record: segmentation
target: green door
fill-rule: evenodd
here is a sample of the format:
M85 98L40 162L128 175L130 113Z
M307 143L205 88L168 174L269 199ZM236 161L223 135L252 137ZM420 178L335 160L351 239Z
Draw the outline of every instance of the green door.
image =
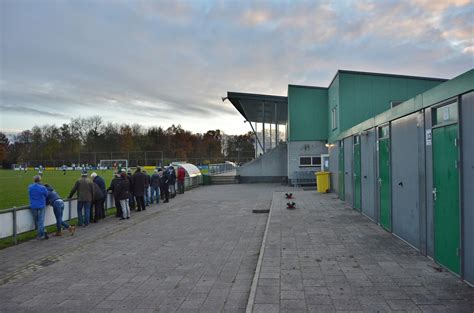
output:
M435 257L436 261L456 273L460 274L460 220L459 197L459 179L457 139L458 133L458 124L452 124L444 127L433 128L432 132L433 156L433 183L434 213L435 251Z
M379 147L378 155L379 159L379 198L380 220L380 225L387 230L391 232L391 190L390 167L390 148L389 129L389 125L379 128L379 139L378 143Z
M339 198L344 201L345 200L344 175L344 147L342 139L339 143L339 171L338 175L339 193Z
M354 144L353 148L354 154L353 156L354 164L354 208L360 211L361 209L361 152L360 137L358 136L354 136Z

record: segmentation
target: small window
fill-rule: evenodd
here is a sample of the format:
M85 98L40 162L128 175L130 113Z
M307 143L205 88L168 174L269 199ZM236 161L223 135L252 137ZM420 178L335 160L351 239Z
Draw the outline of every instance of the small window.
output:
M386 138L390 137L389 136L389 125L384 125L386 126L379 127L379 139Z
M331 114L332 130L337 129L337 107L333 107L331 110Z
M405 101L394 100L396 101L390 101L390 107L393 108L399 105Z
M312 165L315 166L320 166L321 164L321 157L319 156L314 156L316 157L312 157Z
M300 166L311 166L311 164L312 160L311 157L300 157Z
M354 142L353 141L354 145L356 145L360 143L360 137L361 136L357 135L353 137L354 139L353 138Z
M452 123L454 123L458 121L458 111L457 102L456 102L440 107L434 109L435 113L434 115L433 113L434 119L433 124L436 125Z
M320 167L321 165L321 156L319 155L317 156L300 156L300 167Z

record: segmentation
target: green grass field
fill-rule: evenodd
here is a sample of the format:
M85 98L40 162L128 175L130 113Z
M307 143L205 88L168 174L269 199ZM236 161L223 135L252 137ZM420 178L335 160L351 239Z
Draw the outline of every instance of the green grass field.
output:
M38 173L30 170L26 173L12 170L0 170L0 210L8 208L29 205L28 194L28 187L33 181L33 177ZM66 198L71 190L75 182L80 176L80 171L67 171L65 176L62 171L44 171L42 183L51 185L58 192L61 197ZM106 181L106 186L108 187L113 176L113 170L97 170L96 173ZM89 171L89 176L92 171Z

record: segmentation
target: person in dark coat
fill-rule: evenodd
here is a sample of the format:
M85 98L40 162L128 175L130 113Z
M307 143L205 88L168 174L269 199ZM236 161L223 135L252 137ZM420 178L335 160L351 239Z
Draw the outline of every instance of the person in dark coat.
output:
M176 173L173 166L171 165L170 165L167 170L169 179L169 184L170 194L171 198L174 198L176 195Z
M146 170L144 170L142 171L145 176L145 188L144 192L145 206L149 206L150 204L150 177L147 173Z
M156 203L158 204L160 199L160 187L161 179L159 174L158 173L158 169L155 169L153 174L151 175L150 179L151 199L151 203L152 205L155 199L156 199Z
M162 202L167 203L169 202L169 172L166 170L162 172L160 189L162 194L164 195L165 200Z
M130 185L129 200L129 205L131 210L135 210L136 206L135 204L135 200L133 192L133 185L132 174L131 169L128 169L127 173L127 177L129 181Z
M126 173L122 172L116 182L115 189L116 187L117 197L119 198L122 210L122 215L121 220L128 219L130 218L129 196L130 194L130 183Z
M136 172L133 174L132 179L132 190L136 200L137 204L137 211L139 211L146 210L144 197L145 191L146 179L146 175L142 172L140 167L137 167Z
M112 192L114 199L115 206L116 208L116 212L115 216L118 217L122 217L122 209L118 192L119 192L118 188L117 187L118 180L120 179L120 173L119 172L115 173L114 177L111 182L109 188L106 190Z
M100 220L101 219L105 218L105 202L107 199L107 191L105 188L105 182L103 178L97 175L97 173L93 173L91 174L92 182L98 186L99 186L100 190L102 191L103 199L101 206L102 208L101 214L99 216Z

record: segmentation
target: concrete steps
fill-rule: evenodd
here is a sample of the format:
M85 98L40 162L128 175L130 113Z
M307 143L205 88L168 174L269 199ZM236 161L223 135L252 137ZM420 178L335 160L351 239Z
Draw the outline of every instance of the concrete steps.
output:
M234 175L217 175L215 176L210 176L210 183L213 185L236 184L238 184L238 180L236 176Z

